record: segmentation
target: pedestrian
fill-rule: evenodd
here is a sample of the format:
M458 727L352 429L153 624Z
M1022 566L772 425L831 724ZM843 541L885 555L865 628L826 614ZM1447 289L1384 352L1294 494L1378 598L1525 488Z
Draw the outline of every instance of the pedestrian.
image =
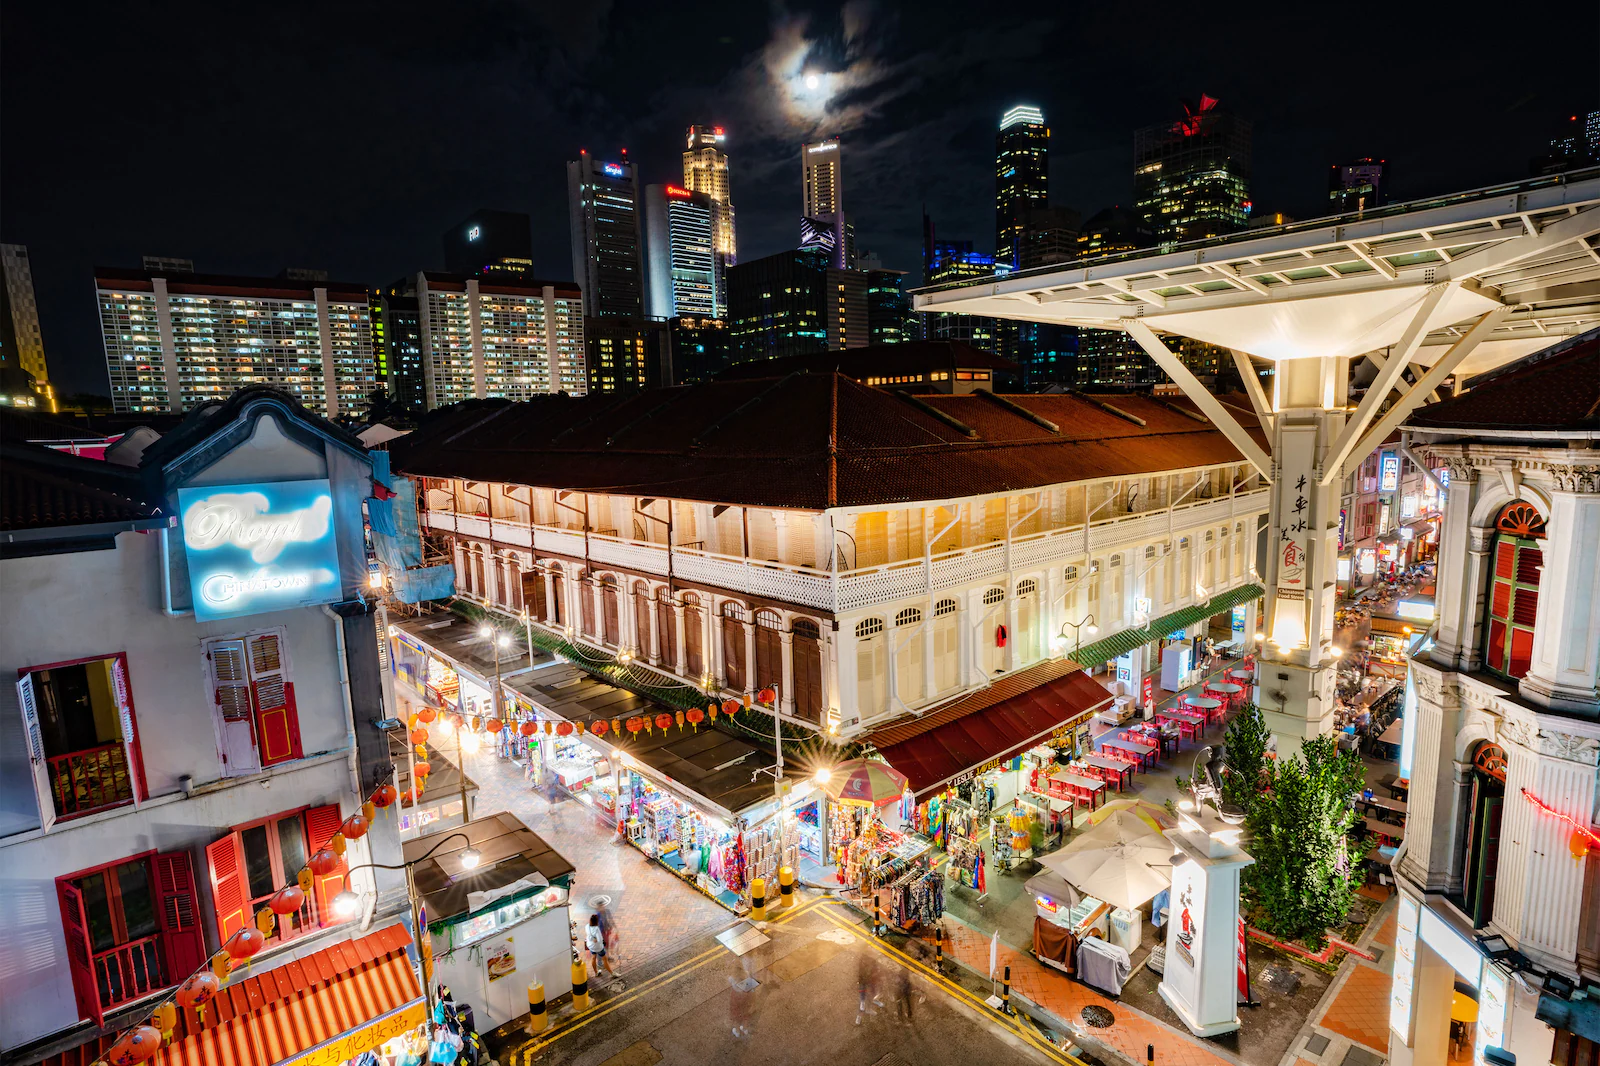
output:
M599 919L607 955L615 973L620 974L620 952L619 948L620 930L608 903L603 903L597 908L596 915Z
M868 1006L869 996L876 1006L883 1006L882 1001L876 990L877 971L869 949L857 947L858 975L858 991L859 995L858 1012L855 1025L862 1025L864 1015L877 1012Z
M599 914L591 914L586 932L586 945L591 957L591 970L597 975L602 971L614 975L608 960L604 935L600 927Z
M907 1024L914 1024L914 995L909 968L903 965L897 967L896 1000L896 1015Z

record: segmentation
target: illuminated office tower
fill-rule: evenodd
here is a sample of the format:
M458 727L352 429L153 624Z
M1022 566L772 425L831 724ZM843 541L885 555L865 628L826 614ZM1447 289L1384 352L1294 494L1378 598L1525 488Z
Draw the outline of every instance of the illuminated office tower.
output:
M814 229L828 229L833 233L833 245L829 252L832 265L837 268L850 267L845 215L842 202L842 177L840 143L838 137L820 142L803 144L801 152L803 184L803 200L802 219L811 221Z
M14 366L32 375L35 392L48 400L52 396L43 345L37 303L28 255L25 245L3 244L0 248L0 269L4 270L0 283L0 366Z
M1330 212L1336 214L1369 210L1383 205L1387 181L1387 160L1365 157L1346 164L1334 164L1330 166L1328 193Z
M612 316L641 317L644 309L644 287L641 226L636 168L622 151L617 161L604 161L581 152L579 159L567 162L573 275L582 290L584 313L591 317Z
M1136 210L1154 231L1157 242L1164 247L1246 229L1250 212L1251 123L1219 108L1217 99L1203 95L1197 107L1184 106L1184 117L1176 122L1158 124L1135 131L1134 197Z
M690 127L687 134L687 147L683 155L683 184L688 190L705 195L711 203L713 238L713 247L717 262L719 306L726 307L726 288L722 273L738 261L734 208L731 199L728 158L723 146L725 135L724 128L696 125Z
M329 417L358 413L378 383L372 340L369 292L362 285L180 273L100 268L94 273L114 410L121 412L182 412L209 400L223 400L245 384L262 383L287 391L308 408Z
M720 318L723 311L714 245L714 205L706 195L667 183L646 186L644 202L646 267L646 307L649 317L666 319L686 315Z
M1039 108L1017 105L1003 115L996 137L996 260L1014 268L1022 267L1025 234L1030 210L1048 206L1048 155L1050 132Z
M468 399L498 397L519 400L541 393L566 392L580 396L588 388L580 291L571 282L505 281L423 272L416 279L425 398L429 410Z

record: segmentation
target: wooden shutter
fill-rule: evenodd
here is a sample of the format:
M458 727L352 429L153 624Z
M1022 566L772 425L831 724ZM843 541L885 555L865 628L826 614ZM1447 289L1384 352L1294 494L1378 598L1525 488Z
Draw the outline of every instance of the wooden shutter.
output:
M38 802L42 830L49 831L56 819L56 803L51 780L50 769L43 741L32 674L23 674L16 683L19 702L24 720L26 741L32 776Z
M548 608L544 572L537 568L521 572L521 595L523 604L528 608L533 619L537 621L545 621Z
M263 767L303 756L291 681L284 653L282 631L273 631L246 637L250 672L250 688L255 710L259 751Z
M133 704L125 654L119 654L112 661L112 680L119 711L126 757L135 806L148 797L142 756Z
M746 653L744 624L742 620L724 616L721 620L722 626L724 661L724 673L727 686L734 691L744 691L747 687L746 683L745 664Z
M598 639L598 631L596 621L594 597L594 589L586 575L577 582L577 589L581 604L582 630L585 635L591 638Z
M154 861L156 903L162 931L161 939L168 975L174 981L179 981L199 968L207 958L202 928L198 918L198 910L191 856L187 851L158 854Z
M92 1020L96 1027L103 1027L104 1021L96 985L92 961L92 949L80 890L70 880L60 879L57 884L63 928L76 1006L80 1018Z
M214 640L206 647L222 758L227 773L235 774L253 771L260 766L254 708L250 693L249 674L244 640Z
M615 584L607 583L602 586L603 624L603 640L605 644L614 647L621 647L619 613L620 615L619 589Z
M206 850L211 886L212 902L216 915L219 938L224 942L235 932L250 923L251 915L240 840L237 833L231 833L208 846Z
M820 647L816 637L796 630L793 641L793 666L795 690L795 713L806 720L815 723L820 723L822 718L821 661Z
M634 587L633 600L634 622L634 641L639 655L648 658L651 652L650 625L651 615L650 610L651 600L648 586L638 582Z
M676 638L676 630L677 622L669 592L664 589L659 591L656 603L656 624L660 658L663 665L670 669L675 669L677 661Z
M348 869L345 859L341 857L335 870L325 875L313 876L313 894L319 926L326 927L342 920L333 913L332 901L345 887ZM304 814L308 854L314 854L325 846L341 826L343 819L338 804L309 808Z
M690 677L699 678L705 671L703 648L703 616L699 606L686 606L684 612L684 626L686 671Z
M755 679L752 687L757 689L772 687L782 689L782 641L780 631L760 623L758 614L758 622L755 628ZM792 697L793 693L786 694Z

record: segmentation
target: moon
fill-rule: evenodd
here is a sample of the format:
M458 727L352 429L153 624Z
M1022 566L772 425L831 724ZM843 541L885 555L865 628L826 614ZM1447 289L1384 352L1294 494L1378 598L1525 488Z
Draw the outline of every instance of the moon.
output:
M808 73L804 79L804 83L807 89L815 90L820 87L821 81L820 76L815 73Z

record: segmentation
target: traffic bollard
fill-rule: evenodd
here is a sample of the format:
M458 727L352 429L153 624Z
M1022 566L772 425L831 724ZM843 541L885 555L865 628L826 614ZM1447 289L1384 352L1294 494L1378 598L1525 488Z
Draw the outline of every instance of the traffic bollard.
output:
M1154 1066L1155 1060L1155 1050L1153 1044L1147 1044L1147 1066Z
M795 902L795 871L790 866L781 866L778 872L780 893L779 907L783 909L791 908Z
M528 996L530 1020L529 1025L529 1035L533 1036L546 1029L549 1021L546 1007L544 986L541 981L528 984Z
M1002 990L1002 1013L1009 1015L1013 1012L1010 1007L1010 967L1006 966L1004 970Z
M943 955L943 944L942 927L935 927L935 933L936 969L942 973Z
M874 936L882 936L882 926L880 900L879 894L874 893L874 909L873 932Z
M585 1012L589 1007L588 975L585 964L581 959L574 958L571 967L571 976L573 992L573 1005L575 1012Z
M751 883L751 921L762 922L766 920L766 910L765 883L764 879L757 877Z

